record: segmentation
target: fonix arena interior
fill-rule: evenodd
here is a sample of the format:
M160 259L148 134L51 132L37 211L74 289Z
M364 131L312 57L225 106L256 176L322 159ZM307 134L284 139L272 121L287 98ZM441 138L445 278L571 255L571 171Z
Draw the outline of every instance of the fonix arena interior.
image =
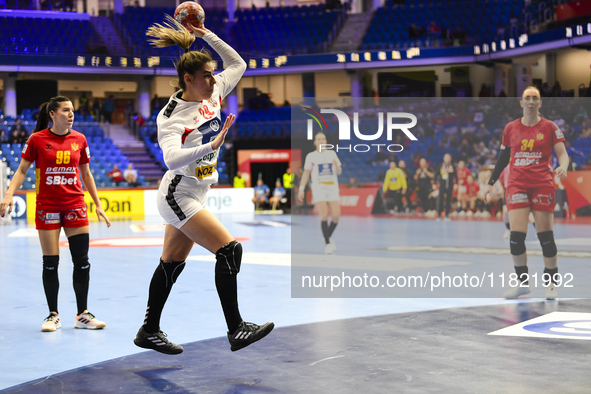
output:
M179 48L155 49L146 42L145 29L173 13L178 1L51 1L7 1L0 4L2 31L0 53L2 109L0 123L1 190L4 194L38 114L39 104L58 94L69 97L77 110L73 128L86 135L92 155L91 166L106 213L114 221L111 229L95 221L90 224L92 280L89 302L108 326L100 331L74 330L67 317L75 313L66 237L62 237L61 300L63 328L50 334L38 331L47 310L41 284L41 250L34 225L35 173L33 167L16 195L12 216L1 221L0 297L4 307L0 391L8 393L92 392L279 393L386 392L530 393L535 392L589 393L591 382L586 366L591 329L589 294L591 175L590 73L591 9L590 2L474 0L326 1L203 1L207 27L237 50L247 63L245 76L223 104L224 115L238 114L218 160L219 183L208 193L207 206L245 247L244 264L238 284L243 313L256 321L274 320L276 328L269 337L238 353L228 352L224 324L213 282L213 256L195 246L164 310L162 327L186 352L174 357L136 348L131 341L143 319L148 283L162 251L164 228L155 203L156 187L166 168L157 140L156 116L173 93ZM554 121L563 132L570 161L567 179L556 183L555 228L559 271L573 286L560 288L557 300L545 301L543 288L515 301L502 298L513 270L497 188L495 201L486 203L481 192L467 198L459 184L455 187L448 222L436 212L438 181L431 182L427 207L420 204L415 176L422 157L435 169L447 154L483 189L497 160L504 125L522 115L518 100L525 87L537 85L542 97L541 115ZM338 179L342 217L332 237L339 247L327 256L318 216L307 193L303 202L296 199L305 156L314 149L309 133L323 131L344 168ZM398 205L381 197L384 177L392 161L405 172L407 191ZM279 203L252 202L259 178L272 192L277 181L293 183ZM387 113L412 113L418 122L411 129L416 141L396 128L387 137ZM542 273L542 251L532 223L527 236L530 273ZM372 285L385 273L410 280L395 287ZM349 119L352 139L342 141L337 111ZM427 273L440 276L439 286L410 286ZM385 126L375 140L360 139L379 130L380 112ZM476 285L469 280L455 286L453 278L482 278ZM138 178L122 179L127 168L135 170ZM215 72L223 71L222 61L216 58ZM247 187L233 188L238 177ZM302 282L302 272L315 279Z

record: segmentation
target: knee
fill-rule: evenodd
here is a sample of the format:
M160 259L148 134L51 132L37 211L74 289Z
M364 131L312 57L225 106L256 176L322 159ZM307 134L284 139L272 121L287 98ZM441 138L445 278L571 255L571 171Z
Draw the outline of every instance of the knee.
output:
M526 237L526 233L523 232L511 231L510 238L510 246L511 254L516 256L524 254L526 251L525 241Z
M241 244L235 240L225 245L216 252L216 256L215 275L235 275L240 272L241 262L243 249Z
M540 232L537 234L543 251L543 256L549 258L557 256L557 249L554 238L553 231L546 231L544 232Z
M184 269L186 263L183 261L178 262L172 261L167 261L160 259L160 267L165 274L166 280L166 287L172 286L176 281L178 277Z
M82 282L87 281L89 277L90 265L87 254L77 257L73 257L73 266L74 264L73 273L73 278L74 282Z
M53 274L57 275L57 273L59 262L59 255L43 255L43 269L44 275L49 274Z

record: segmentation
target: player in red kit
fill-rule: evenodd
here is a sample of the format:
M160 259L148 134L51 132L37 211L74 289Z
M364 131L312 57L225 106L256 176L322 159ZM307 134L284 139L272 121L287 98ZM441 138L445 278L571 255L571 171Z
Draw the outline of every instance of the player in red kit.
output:
M82 186L79 180L81 178L96 206L96 212L99 220L104 219L109 227L110 223L101 205L94 180L89 168L90 154L85 136L71 129L74 118L74 109L70 100L63 96L57 96L41 106L36 127L23 149L21 162L13 177L5 197L0 204L0 217L12 210L14 193L22 184L30 166L34 161L36 170L36 196L35 219L43 254L43 283L50 314L45 320L42 326L42 331L56 331L61 325L57 304L59 284L58 275L59 253L59 236L62 226L67 237L74 266L73 275L73 285L77 302L77 312L74 328L99 329L105 327L105 323L95 318L87 309L90 264L88 260L89 240L89 224ZM48 128L50 117L52 125Z
M461 210L459 213L460 216L465 216L468 210L464 202L467 197L467 178L471 173L470 169L465 166L465 162L462 160L460 160L457 165L456 171L457 175L457 184L453 186L457 194L457 200L460 204ZM458 214L454 208L452 213Z
M493 192L492 193L496 200L500 200L502 207L503 222L505 223L506 229L503 235L504 240L510 238L510 228L509 217L505 200L505 192L507 188L509 180L510 167L506 167L502 172L498 180L493 188ZM533 224L535 229L535 224L533 214L531 211L528 218L529 223Z
M466 192L462 201L462 205L463 209L468 213L465 214L469 217L472 217L476 208L476 204L478 197L478 193L480 189L479 183L475 181L473 175L468 175L466 179L465 188L466 186Z
M540 93L536 87L529 87L524 90L520 103L523 109L523 117L507 124L504 131L500 155L485 192L488 199L493 185L499 177L503 169L510 163L510 170L505 197L509 215L510 229L510 246L516 272L520 281L519 285L504 293L506 298L515 298L530 293L525 242L529 213L533 212L538 238L542 247L545 267L543 276L546 289L546 299L556 299L557 250L553 233L553 225L555 198L552 165L552 148L556 153L560 165L554 171L560 180L566 178L569 161L565 146L563 134L554 122L540 116L539 111L542 104Z

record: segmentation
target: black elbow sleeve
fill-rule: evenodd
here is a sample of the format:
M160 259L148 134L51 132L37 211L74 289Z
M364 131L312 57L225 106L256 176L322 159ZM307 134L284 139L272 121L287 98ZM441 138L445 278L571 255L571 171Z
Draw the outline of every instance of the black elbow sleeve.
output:
M488 184L493 185L497 181L505 167L509 164L511 155L510 148L509 146L504 149L502 149Z

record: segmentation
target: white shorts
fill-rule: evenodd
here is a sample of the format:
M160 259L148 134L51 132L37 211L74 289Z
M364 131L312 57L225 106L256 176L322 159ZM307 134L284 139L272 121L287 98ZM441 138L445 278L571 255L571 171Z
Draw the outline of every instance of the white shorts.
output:
M312 183L312 188L311 186L312 194L312 203L314 204L318 202L336 201L340 201L339 194L339 187L335 184L331 185L321 184L316 184Z
M205 207L206 195L209 189L209 185L201 187L195 187L194 183L189 184L186 178L180 175L176 175L169 171L164 176L159 187L157 199L157 205L159 212L166 224L170 224L179 229L193 216L198 212Z

